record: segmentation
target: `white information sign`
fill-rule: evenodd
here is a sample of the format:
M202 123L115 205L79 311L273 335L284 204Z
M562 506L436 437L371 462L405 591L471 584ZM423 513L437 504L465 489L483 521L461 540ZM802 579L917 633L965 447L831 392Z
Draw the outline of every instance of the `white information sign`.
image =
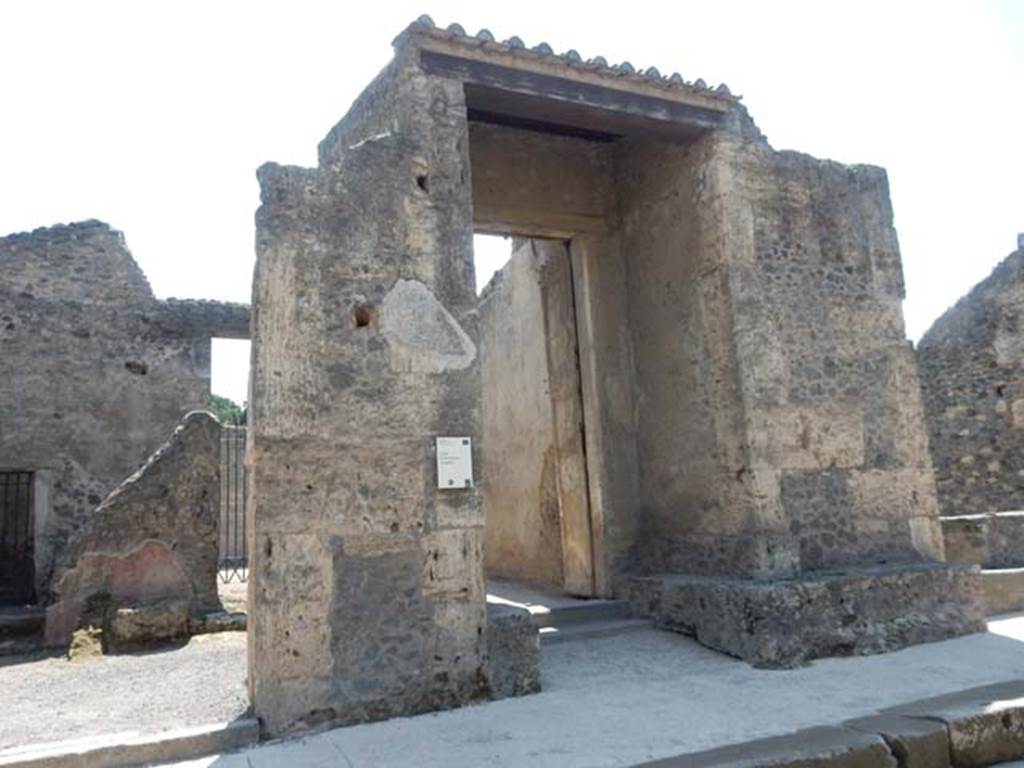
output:
M436 446L438 489L473 488L473 482L471 438L467 437L436 437Z

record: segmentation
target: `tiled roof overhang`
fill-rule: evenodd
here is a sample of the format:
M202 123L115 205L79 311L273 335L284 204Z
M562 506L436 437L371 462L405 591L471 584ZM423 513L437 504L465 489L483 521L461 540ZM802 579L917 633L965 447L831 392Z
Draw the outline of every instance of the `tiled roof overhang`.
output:
M599 139L639 133L663 134L667 138L688 139L704 131L729 125L738 101L723 84L712 90L701 80L688 84L677 73L665 78L652 66L640 74L627 62L611 66L600 56L585 62L574 50L557 56L545 42L529 49L516 37L499 43L487 29L469 37L457 23L441 30L427 17L420 17L395 40L396 48L410 44L419 49L419 65L429 73L465 82L470 119L554 127Z

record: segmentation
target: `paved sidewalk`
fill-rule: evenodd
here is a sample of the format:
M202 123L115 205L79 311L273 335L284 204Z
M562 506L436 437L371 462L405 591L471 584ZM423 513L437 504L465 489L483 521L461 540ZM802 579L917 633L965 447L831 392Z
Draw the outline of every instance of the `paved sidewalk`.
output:
M821 660L806 668L786 671L759 670L709 650L684 637L653 630L550 646L544 650L544 692L538 695L428 715L334 730L315 736L256 747L237 754L181 763L178 768L319 768L326 765L348 768L439 768L523 766L582 767L621 766L839 722L897 704L1001 681L1024 678L1024 614L991 621L989 633L912 648L879 656Z

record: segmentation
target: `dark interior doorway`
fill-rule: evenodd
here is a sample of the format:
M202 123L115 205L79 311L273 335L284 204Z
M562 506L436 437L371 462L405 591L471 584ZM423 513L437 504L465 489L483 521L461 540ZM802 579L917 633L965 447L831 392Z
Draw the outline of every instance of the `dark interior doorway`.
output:
M34 473L29 471L2 471L0 475L0 605L24 605L35 602L35 591L33 489Z

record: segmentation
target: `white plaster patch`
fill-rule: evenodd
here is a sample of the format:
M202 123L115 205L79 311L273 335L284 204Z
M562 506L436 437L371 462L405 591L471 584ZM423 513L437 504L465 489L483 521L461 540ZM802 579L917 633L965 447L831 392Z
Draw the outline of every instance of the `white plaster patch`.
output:
M432 373L442 373L449 370L461 370L470 366L476 358L477 351L474 343L451 314L425 285L418 280L398 280L385 298L381 308L381 329L391 348L391 367L397 371Z
M360 148L367 143L374 142L389 138L392 136L391 131L385 131L380 133L369 136L349 146L348 149L353 150Z

